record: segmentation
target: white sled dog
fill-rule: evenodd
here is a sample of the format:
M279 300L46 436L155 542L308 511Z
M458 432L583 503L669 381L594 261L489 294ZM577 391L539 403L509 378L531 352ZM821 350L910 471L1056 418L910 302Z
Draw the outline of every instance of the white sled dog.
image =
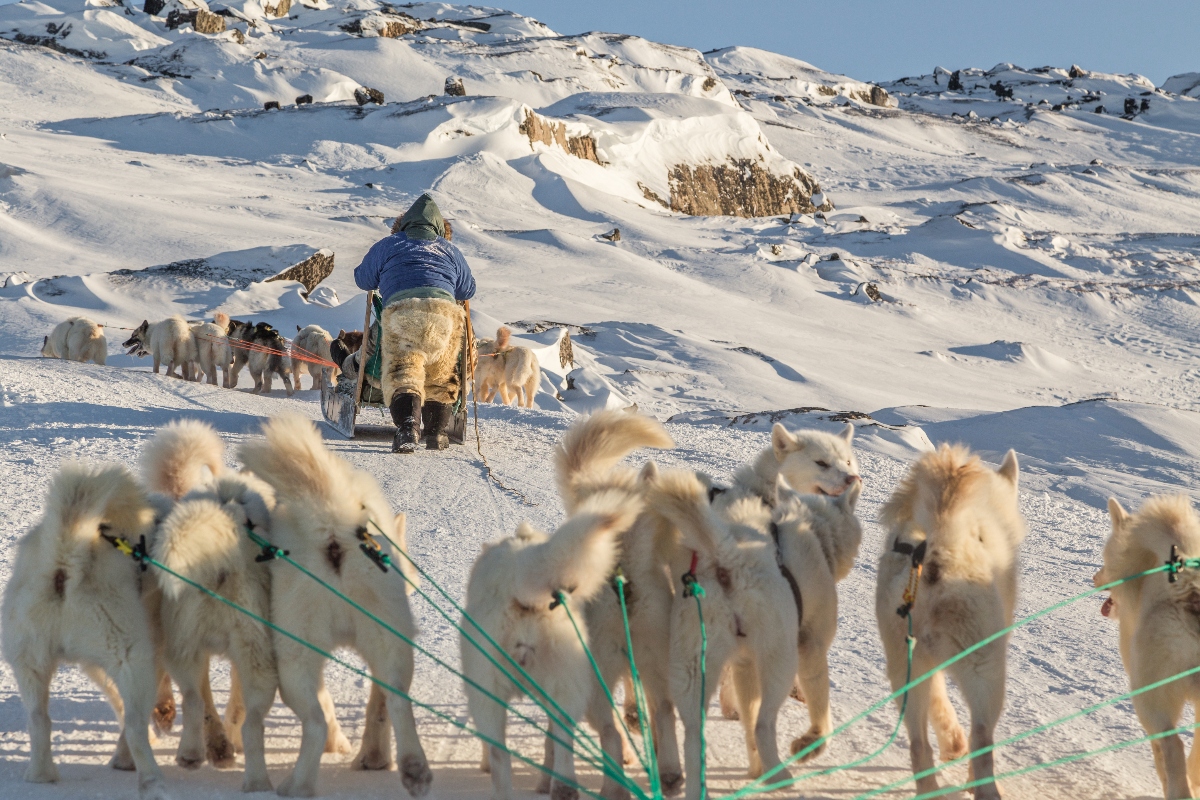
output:
M1120 652L1134 690L1200 665L1200 638L1195 621L1200 614L1200 572L1183 569L1172 583L1165 575L1152 575L1112 588L1120 631ZM1200 520L1186 495L1151 497L1136 514L1131 515L1114 499L1108 500L1113 531L1104 549L1102 569L1094 577L1097 586L1159 566L1172 557L1194 558L1200 556ZM1194 676L1133 697L1133 706L1147 734L1158 734L1179 727L1186 702L1200 707L1200 684ZM1193 797L1193 791L1200 788L1200 753L1194 744L1185 762L1184 745L1177 734L1152 740L1151 747L1166 799Z
M652 484L647 497L649 505L679 529L682 539L670 566L672 576L693 575L706 592L700 604L708 636L706 675L717 676L728 662L732 664L749 757L749 777L757 777L779 765L776 716L797 675L799 619L793 596L776 560L776 547L769 532L772 512L756 498L741 498L719 513L710 506L708 488L693 472L663 471ZM717 683L708 680L701 695L699 662L701 641L697 604L683 579L674 578L675 598L671 614L671 693L685 729L684 756L687 800L700 800L702 709L708 705ZM785 768L775 774L780 781L790 777Z
M876 611L893 690L904 685L907 665L907 622L900 614L911 572L920 566L915 601L910 610L916 643L911 672L916 677L1012 623L1017 591L1018 548L1026 532L1018 507L1018 461L1010 449L998 470L988 468L964 446L942 445L937 451L925 454L914 464L882 510L881 521L889 529L878 567ZM1007 635L947 668L962 691L971 716L970 750L990 746L1004 703ZM932 718L943 761L967 753L962 730L946 693L944 678L940 674L910 691L905 719L914 774L934 767L927 729ZM973 779L991 778L995 773L991 752L971 760ZM994 781L974 788L976 799L1001 797ZM917 793L933 792L939 786L935 775L917 780Z
M232 350L227 337L227 328L218 322L209 322L192 326L191 330L195 345L198 369L206 378L209 385L218 385L217 372L222 372L220 385L224 388L230 388L230 375L233 361ZM197 373L195 378L201 377Z
M475 391L480 400L491 403L498 394L502 404L509 405L515 399L519 406L532 408L541 375L540 366L534 353L528 348L510 345L511 330L507 327L500 327L495 340L480 340L477 350L478 358L475 380Z
M673 793L683 784L669 684L670 611L673 593L660 551L663 537L671 537L674 530L665 530L662 518L645 510L620 537L617 567L626 579L625 594L634 659L645 691L649 725L658 758L659 778L665 792ZM555 451L556 480L568 514L574 514L586 499L598 493L620 491L641 496L657 471L650 463L640 476L633 468L618 466L618 462L635 450L644 447L671 449L675 444L660 423L646 416L613 410L598 412L572 425ZM586 604L586 613L591 648L609 692L631 672L620 605L615 592L602 591ZM622 751L621 732L606 693L597 685L593 690L587 720L597 733L614 770L620 768ZM607 800L621 800L629 793L607 774L601 793ZM627 684L627 703L632 699L631 684Z
M302 329L297 325L297 334L292 341L293 350L292 365L295 390L299 391L301 387L301 375L306 371L312 377L312 389L321 389L323 385L331 383L338 370L298 358L297 356L314 356L325 361L332 361L331 348L332 337L329 332L314 324ZM303 353L295 353L295 349L303 350Z
M154 510L128 470L121 466L90 466L70 461L62 466L50 485L44 516L19 542L12 574L3 596L1 648L12 668L28 717L31 759L24 778L31 782L53 782L59 780L51 749L51 722L48 711L50 683L60 663L79 663L110 697L123 725L114 766L125 768L130 760L138 771L139 795L144 800L166 799L162 775L150 746L148 728L155 699L155 650L151 623L139 595L139 565L115 547L105 537L120 537L136 545L153 530Z
M101 325L84 317L73 317L57 325L49 335L44 338L41 356L83 362L92 361L97 364L105 365L107 355L107 341Z
M176 315L152 325L146 319L121 346L129 349L130 354L134 354L140 357L148 354L152 356L154 374L158 374L161 365L166 364L166 373L173 377L181 377L174 372L178 366L182 371L182 377L191 381L193 377L192 365L198 358L195 341L189 326L182 317Z
M583 645L558 598L560 591L571 605L585 642L588 636L582 607L603 588L617 557L617 537L633 523L641 508L637 494L613 489L590 496L550 537L522 522L514 536L486 546L474 565L468 581L466 611L576 724L585 716L596 682ZM574 800L578 795L572 747L562 745L575 739L573 727L550 721L547 728L556 741L547 747L545 767L553 772L553 779L541 783L555 800ZM539 690L514 682L498 671L466 636L460 637L464 676L506 702L524 693L540 698ZM468 707L479 733L504 745L507 710L469 683L465 685ZM494 800L509 800L512 796L511 757L508 751L492 745L489 755ZM495 655L511 676L518 673L501 653ZM480 633L470 638L492 651Z
M776 423L771 430L771 446L761 452L754 462L742 467L736 472L731 487L714 491L714 505L718 510L743 497L756 497L769 506L775 506L777 480L782 475L788 487L802 494L839 496L852 487L861 483L859 465L852 447L854 426L849 422L839 435L813 430L788 431L781 423ZM721 678L720 699L723 717L738 720L739 712L732 684L724 674ZM847 558L840 559L835 581L840 582L848 573L857 554L859 538L855 538ZM792 696L804 701L803 680L798 680ZM827 663L828 642L820 652L821 664ZM810 718L815 721L821 714L820 710L810 707ZM810 656L816 656L819 650L813 650ZM813 593L801 586L805 594ZM811 756L820 754L818 749Z
M292 558L410 639L416 635L404 581L396 575L383 573L358 548L375 533L372 522L389 533L401 548L405 544L404 514L393 515L375 479L328 451L312 422L292 413L270 419L263 427L265 438L245 443L238 452L245 466L274 489L277 503L272 516L272 538L277 546L290 552ZM342 646L353 647L368 664L373 677L407 694L413 675L413 653L410 646L297 570L274 570L271 585L271 622L328 652ZM302 740L296 766L277 791L284 796L313 796L322 753L327 743L328 724L321 700L323 657L277 632L274 636L281 697L302 722ZM416 730L411 703L394 692L386 692L386 708L395 731L401 780L413 797L427 793L432 776ZM378 543L398 566L408 562L385 541ZM368 730L362 749L379 746Z

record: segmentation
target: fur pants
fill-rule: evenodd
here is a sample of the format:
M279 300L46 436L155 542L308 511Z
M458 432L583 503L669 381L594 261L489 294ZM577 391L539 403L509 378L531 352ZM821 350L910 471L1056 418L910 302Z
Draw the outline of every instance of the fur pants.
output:
M464 310L452 301L435 298L406 298L390 304L383 311L381 319L383 342L381 378L384 401L390 404L398 392L418 395L422 402L452 403L457 399L460 386L458 371L465 329Z

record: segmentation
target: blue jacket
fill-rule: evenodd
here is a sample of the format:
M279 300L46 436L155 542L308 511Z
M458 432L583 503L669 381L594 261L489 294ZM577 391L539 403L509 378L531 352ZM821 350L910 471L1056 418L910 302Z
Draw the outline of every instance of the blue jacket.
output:
M441 289L453 295L456 301L468 300L474 296L476 287L472 273L463 256L455 245L441 237L431 240L413 239L401 232L382 239L371 248L354 272L355 283L362 290L378 290L385 300L397 292L426 287Z

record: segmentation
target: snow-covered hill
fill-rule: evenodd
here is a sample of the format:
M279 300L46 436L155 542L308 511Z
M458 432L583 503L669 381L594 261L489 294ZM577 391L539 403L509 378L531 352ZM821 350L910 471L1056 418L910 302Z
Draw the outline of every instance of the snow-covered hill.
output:
M994 460L1011 446L1021 454L1029 530L1020 607L1028 612L1089 586L1107 528L1103 502L1111 493L1136 506L1150 492L1189 491L1200 475L1200 100L1195 72L1163 83L1071 68L965 67L873 85L775 54L741 46L705 53L608 32L562 36L531 19L493 8L348 0L336 2L30 0L0 7L0 467L11 488L1 506L0 581L11 567L11 542L38 514L42 487L65 456L131 461L153 427L183 414L212 421L232 442L252 433L260 418L287 407L319 417L313 393L263 398L146 375L148 365L118 351L125 327L176 312L198 319L219 310L277 324L359 328L364 304L350 271L419 192L434 192L481 284L473 309L481 333L508 322L531 344L551 348L564 324L572 331L575 365L546 365L537 410L482 410L483 447L497 473L541 504L527 508L487 483L471 451L398 463L380 437L333 445L380 476L396 507L409 512L412 547L457 592L478 546L528 515L545 527L560 519L547 454L574 412L631 404L670 422L681 449L663 458L725 477L764 444L771 420L832 428L856 419L865 462L867 541L844 591L842 627L833 652L835 717L844 719L886 690L870 599L881 532L873 517L914 454L940 441L966 441ZM1112 626L1091 605L1014 638L1003 736L1117 692L1124 684ZM108 794L132 790L128 778L101 769L116 733L96 693L77 673L64 673L55 704L68 790ZM1132 797L1158 793L1148 748L1009 784L1009 796ZM1125 705L1000 755L1004 770L1136 735L1138 723ZM35 360L43 334L74 313L106 322L112 354L108 368ZM60 797L63 788L33 792L18 784L26 751L23 716L8 673L0 672L0 794ZM485 796L473 744L427 722L438 793ZM898 745L872 768L813 782L817 796L839 796L904 775L908 754ZM744 760L737 723L714 721L713 776L734 787ZM263 281L321 248L334 252L335 270L311 296L296 283ZM889 712L834 745L814 766L829 766L879 745L894 719ZM327 794L394 794L394 776L351 775L331 763L321 778ZM185 797L236 791L235 776L168 770ZM361 724L362 685L329 674L351 733ZM297 736L289 713L273 714L273 764L287 763ZM465 712L456 692L425 663L416 688ZM437 652L454 658L455 638L423 609L423 635ZM805 710L790 704L781 731L799 730Z

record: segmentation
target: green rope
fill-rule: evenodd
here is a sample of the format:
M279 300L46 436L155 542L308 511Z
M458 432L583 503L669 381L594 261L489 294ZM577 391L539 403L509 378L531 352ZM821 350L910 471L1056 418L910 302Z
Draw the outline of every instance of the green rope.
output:
M561 715L561 720L530 691L526 691L530 699L544 711L551 720L582 745L587 745L591 753L584 756L592 766L613 777L636 794L643 797L642 788L625 777L623 769L612 763L611 759L598 744L586 735L569 714L565 712L553 697L541 687L515 659L503 649L485 629L481 626L419 565L372 519L368 518L369 522L388 543L399 553L476 629L484 636L487 640L521 675L530 687L535 688ZM419 594L497 669L505 677L520 688L521 682L497 662L497 660L415 582L397 567L393 566L397 574ZM597 764L597 753L601 762L606 762L608 769Z
M590 663L596 678L609 702L611 708L614 712L618 710L610 690L602 674L587 642L571 610L565 593L557 590L554 595L556 603L564 608L580 643ZM649 776L650 770L649 765L639 750L632 743L632 736L621 716L618 712L616 715L630 740L630 744L643 767Z
M930 800L954 792L963 791L986 784L1054 767L1087 759L1097 755L1101 755L1170 736L1186 733L1194 729L1195 725L1186 725L1166 731L1116 743L1082 753L1062 757L1049 762L1036 764L990 777L973 780L957 786L949 787L918 795L911 800Z
M614 579L614 584L621 611L627 652L635 701L639 716L639 725L644 745L650 761L649 776L651 794L657 798L662 798L661 782L653 731L648 728L648 709L643 684L638 673L633 650L625 591L628 581L618 565ZM623 713L618 711L618 717L623 720ZM670 724L675 724L672 718Z
M867 800L912 781L918 780L969 760L993 751L997 748L1020 741L1029 737L1132 698L1178 680L1200 673L1200 665L1135 690L1130 691L1072 713L1053 721L1042 724L1034 728L977 750L953 760L933 767L857 796L854 800Z
M824 736L802 749L779 765L735 792L725 796L721 800L736 800L749 794L785 788L797 782L802 778L791 778L769 784L765 781L826 742L915 687L926 681L939 672L1014 631L1040 618L1069 605L1134 580L1164 572L1176 574L1183 568L1200 568L1200 558L1182 559L1177 558L1161 566L1145 570L1139 573L1116 580L1065 599L1021 619L972 645L901 687L853 717Z
M695 598L701 637L701 644L699 661L700 681L700 729L699 733L700 745L700 761L699 768L700 800L707 800L707 775L706 762L707 746L705 733L707 714L706 666L707 654L707 634L700 599L706 595L702 585L698 583L693 573L689 571L683 576L684 596Z
M374 684L424 710L428 711L440 719L477 738L505 751L522 762L597 800L603 800L600 795L548 769L542 764L519 753L429 704L417 700L405 692L377 678L370 673L305 640L297 635L283 628L157 561L141 550L130 554L134 559L144 564L150 564L273 630ZM280 558L284 551L276 551Z

